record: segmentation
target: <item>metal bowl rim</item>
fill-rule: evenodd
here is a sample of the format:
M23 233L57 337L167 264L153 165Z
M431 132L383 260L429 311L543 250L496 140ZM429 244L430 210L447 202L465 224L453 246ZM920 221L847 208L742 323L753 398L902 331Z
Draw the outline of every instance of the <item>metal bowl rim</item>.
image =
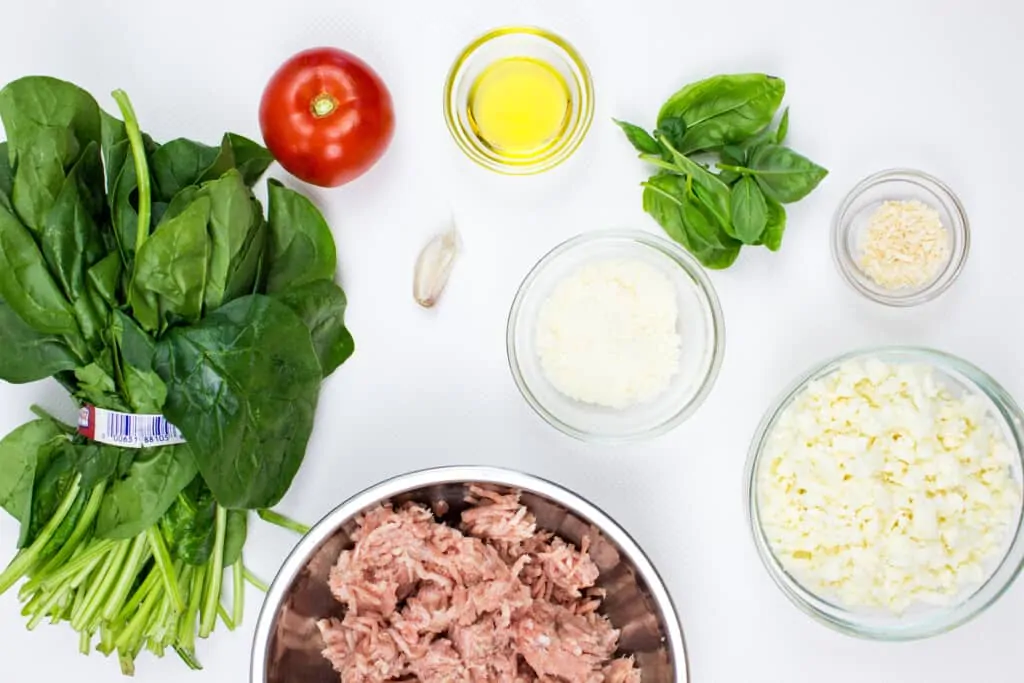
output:
M270 585L261 607L253 637L249 683L266 683L266 653L277 613L293 582L317 548L350 518L374 504L405 492L431 486L472 482L505 486L545 496L562 504L600 529L625 554L647 586L662 615L667 631L666 643L673 665L676 683L689 683L689 666L683 631L675 605L661 577L639 545L622 527L598 507L562 486L543 478L513 469L485 466L446 466L420 470L391 477L352 496L328 513L310 529L289 553Z

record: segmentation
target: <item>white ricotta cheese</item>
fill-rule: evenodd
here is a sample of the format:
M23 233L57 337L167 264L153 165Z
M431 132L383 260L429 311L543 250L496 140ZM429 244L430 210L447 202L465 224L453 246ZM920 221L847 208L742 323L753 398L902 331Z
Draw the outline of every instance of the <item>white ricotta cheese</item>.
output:
M543 373L558 391L575 400L618 409L650 401L665 391L679 369L680 337L677 331L678 306L676 290L668 277L654 266L639 260L603 260L584 265L557 284L540 309L536 334L536 346Z
M919 288L931 282L950 257L950 233L943 225L937 210L917 200L904 201L885 201L871 216L867 228L860 242L859 268L874 282L885 289Z
M874 361L848 363L829 376L809 384L783 412L768 438L758 473L757 509L771 549L786 570L812 592L852 607L880 607L898 614L915 604L940 605L958 600L964 591L980 585L991 573L1020 517L1021 483L1015 472L1015 455L979 395L956 396L936 378L932 367Z

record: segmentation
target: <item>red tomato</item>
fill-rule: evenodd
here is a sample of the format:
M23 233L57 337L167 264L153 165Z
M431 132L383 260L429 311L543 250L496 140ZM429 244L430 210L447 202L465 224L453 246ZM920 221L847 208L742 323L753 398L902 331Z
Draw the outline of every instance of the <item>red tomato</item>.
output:
M366 172L384 153L393 135L394 119L392 100L389 92L379 76L363 61L351 54L335 48L315 48L298 53L283 64L271 78L263 94L260 106L260 125L266 146L286 170L305 182L326 187L337 186L350 181Z

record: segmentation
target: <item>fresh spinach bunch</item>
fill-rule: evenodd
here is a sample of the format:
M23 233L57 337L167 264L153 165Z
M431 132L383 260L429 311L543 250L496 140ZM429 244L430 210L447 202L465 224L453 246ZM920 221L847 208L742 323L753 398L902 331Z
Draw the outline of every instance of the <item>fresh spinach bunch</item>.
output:
M828 173L825 169L783 145L788 131L790 113L786 108L776 128L770 127L785 95L784 80L762 74L719 75L688 85L671 97L662 107L653 134L633 124L615 120L642 158L660 169L644 183L643 207L667 232L709 268L721 269L733 265L742 245L763 245L775 252L780 248L786 225L784 204L796 202L811 193ZM717 157L717 174L701 161Z
M274 160L264 147L230 132L214 147L181 138L160 145L142 132L125 93L114 93L122 118L107 115L86 91L53 78L28 77L0 89L0 115L8 140L0 145L0 361L0 379L18 384L53 377L81 404L128 412L163 415L181 431L188 443L136 450L88 442L75 430L44 414L0 440L0 505L20 522L19 555L0 576L0 594L27 576L21 592L31 629L44 618L67 621L80 633L83 652L99 637L98 650L118 654L126 674L143 646L160 653L171 646L193 667L195 635L208 636L219 615L229 627L240 620L246 511L274 506L288 489L302 461L311 432L321 382L354 352L353 340L344 323L346 295L334 281L337 250L326 222L310 200L271 179L266 214L251 189ZM232 566L236 597L232 616L220 604L223 569Z

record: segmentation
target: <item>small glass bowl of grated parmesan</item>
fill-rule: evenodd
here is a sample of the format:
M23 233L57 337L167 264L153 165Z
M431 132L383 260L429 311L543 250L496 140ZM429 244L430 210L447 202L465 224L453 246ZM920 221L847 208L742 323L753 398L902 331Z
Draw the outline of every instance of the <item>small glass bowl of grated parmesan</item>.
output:
M524 279L511 308L507 331L507 352L512 375L525 400L543 419L566 434L582 440L609 443L629 441L659 435L675 427L693 413L709 393L719 371L724 351L723 319L717 296L705 272L690 254L671 241L644 231L592 231L564 242L543 257Z
M969 251L969 223L962 204L950 188L936 178L922 172L908 169L892 169L875 174L860 182L843 201L835 215L832 230L832 250L835 262L844 278L854 289L868 298L889 306L904 307L916 305L932 300L947 289L961 272Z
M758 553L774 581L797 607L829 626L847 634L881 640L912 640L947 632L981 613L1006 591L1024 566L1024 534L1022 528L1024 481L1024 414L1007 392L989 376L966 361L935 350L910 347L886 347L853 352L821 364L797 380L767 412L752 442L746 470L748 517Z

